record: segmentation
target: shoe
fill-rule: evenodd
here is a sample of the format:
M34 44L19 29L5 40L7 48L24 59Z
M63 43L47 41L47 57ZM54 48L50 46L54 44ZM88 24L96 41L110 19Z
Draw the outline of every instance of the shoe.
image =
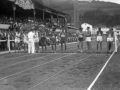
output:
M82 53L84 51L81 50L80 52Z

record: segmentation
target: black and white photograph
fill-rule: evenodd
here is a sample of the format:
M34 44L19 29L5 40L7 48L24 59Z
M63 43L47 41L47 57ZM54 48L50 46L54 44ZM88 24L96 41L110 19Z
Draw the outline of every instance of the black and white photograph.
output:
M120 90L120 0L0 0L0 90Z

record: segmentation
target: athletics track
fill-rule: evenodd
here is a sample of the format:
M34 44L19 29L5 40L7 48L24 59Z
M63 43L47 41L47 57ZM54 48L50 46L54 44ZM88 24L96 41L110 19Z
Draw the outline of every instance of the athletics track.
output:
M14 90L119 90L117 89L106 89L104 85L104 79L106 80L107 73L110 69L111 67L113 70L113 64L117 63L118 67L119 65L117 62L116 56L119 57L119 54L106 54L106 42L103 43L103 53L96 53L96 42L92 42L92 49L93 53L87 53L86 49L86 44L84 44L84 52L82 53L76 53L77 49L77 45L76 43L68 44L67 51L67 53L60 53L60 46L58 46L57 51L57 53L49 53L51 50L51 48L48 48L48 53L29 54L25 53L20 53L16 54L14 53L8 54L4 54L0 55L0 80L2 83L5 79L7 81L5 85L0 84L3 88L4 90L4 86L10 86L14 88L16 89ZM112 59L116 59L116 62L112 63L112 65L111 64L114 60ZM115 67L117 65L114 65L114 69L117 71ZM109 82L108 78L107 79Z

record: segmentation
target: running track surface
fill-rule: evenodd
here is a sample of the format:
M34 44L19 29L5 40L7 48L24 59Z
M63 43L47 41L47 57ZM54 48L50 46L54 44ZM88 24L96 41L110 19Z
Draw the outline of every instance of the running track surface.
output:
M10 87L15 89L16 90L87 90L88 88L94 80L96 76L97 76L99 72L111 55L112 54L106 54L106 42L103 43L103 52L101 53L96 53L96 42L92 42L92 53L88 53L86 49L87 49L85 42L84 45L84 52L82 53L76 53L77 51L77 45L76 43L68 44L67 47L67 53L60 53L60 46L57 47L57 53L49 53L51 52L51 48L49 47L47 53L30 54L24 53L20 53L16 54L14 53L8 54L4 54L0 55L0 86L4 88L5 87ZM90 90L94 89L97 82L96 82L94 86ZM6 82L3 81L7 80L6 81ZM5 83L5 85L2 84Z

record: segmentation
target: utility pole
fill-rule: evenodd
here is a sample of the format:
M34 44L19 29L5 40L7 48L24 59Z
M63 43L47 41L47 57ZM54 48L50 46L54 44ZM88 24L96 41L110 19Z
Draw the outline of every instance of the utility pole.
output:
M74 27L79 28L79 4L78 0L74 0Z
M52 0L50 0L50 9L52 6Z

